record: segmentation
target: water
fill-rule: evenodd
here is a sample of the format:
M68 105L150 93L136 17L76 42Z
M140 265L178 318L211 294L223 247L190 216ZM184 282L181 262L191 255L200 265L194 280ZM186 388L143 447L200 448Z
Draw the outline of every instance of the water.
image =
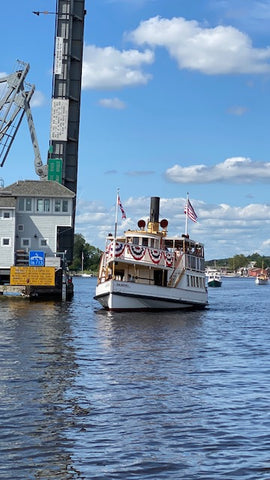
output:
M270 415L269 411L270 395L270 333L269 322L270 286L256 286L253 279L224 279L221 289L209 289L209 308L200 312L148 313L110 313L103 311L93 299L95 278L76 278L75 283L75 295L72 302L64 304L55 302L33 303L20 299L0 298L0 479L7 480L76 480L144 479L227 480L270 480Z

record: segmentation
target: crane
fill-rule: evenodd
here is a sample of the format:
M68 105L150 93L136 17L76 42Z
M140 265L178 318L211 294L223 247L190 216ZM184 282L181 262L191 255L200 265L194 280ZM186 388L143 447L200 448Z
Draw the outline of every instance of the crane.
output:
M80 115L83 48L84 20L86 12L85 7L85 0L56 0L56 12L32 12L38 16L42 13L51 13L56 15L54 50L53 83L51 118L51 125L47 163L43 165L41 158L35 129L30 107L30 101L34 91L34 85L26 84L25 79L29 69L29 64L18 61L18 67L13 74L0 78L0 98L2 90L3 92L0 102L0 166L3 166L15 137L23 117L26 114L35 155L35 171L41 180L54 180L58 181L76 194L77 188L78 153ZM58 240L59 250L67 252L67 261L72 262L73 252L76 200L75 195L73 208L72 227L58 227Z
M17 59L17 66L15 72L9 75L0 78L0 84L2 95L0 99L0 159L1 161L0 166L3 167L10 149L25 113L26 115L34 152L34 162L36 174L43 180L47 180L47 165L43 165L41 158L37 137L30 105L30 102L35 90L35 86L25 82L30 67L29 64Z

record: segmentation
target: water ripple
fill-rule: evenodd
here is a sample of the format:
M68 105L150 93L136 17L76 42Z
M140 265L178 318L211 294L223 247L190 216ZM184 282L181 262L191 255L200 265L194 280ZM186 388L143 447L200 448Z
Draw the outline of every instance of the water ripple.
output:
M1 317L0 322L0 416L1 420L0 443L0 478L4 480L57 480L142 480L146 479L195 480L270 480L270 463L269 459L270 439L268 433L270 425L269 346L270 335L268 316L270 296L248 279L225 279L221 288L209 291L210 306L204 311L138 314L110 313L102 311L93 299L95 279L76 279L74 300L64 304L53 302L38 303L0 298Z

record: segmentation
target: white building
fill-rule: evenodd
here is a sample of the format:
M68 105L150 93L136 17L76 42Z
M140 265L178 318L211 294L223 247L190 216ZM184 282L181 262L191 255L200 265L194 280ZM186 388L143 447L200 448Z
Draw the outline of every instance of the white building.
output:
M0 188L0 280L2 275L6 275L11 265L21 264L23 261L28 262L28 252L32 250L37 251L44 251L47 258L54 257L59 250L58 246L59 236L67 227L72 227L72 220L75 194L63 185L53 181L39 181L26 180L24 181L19 181L5 188Z

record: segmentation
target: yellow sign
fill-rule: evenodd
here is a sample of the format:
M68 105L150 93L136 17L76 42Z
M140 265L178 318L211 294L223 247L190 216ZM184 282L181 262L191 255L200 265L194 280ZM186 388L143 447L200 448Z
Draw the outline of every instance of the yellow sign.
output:
M25 267L14 266L10 268L10 285L20 285L43 286L55 286L55 267L29 267L31 266Z

